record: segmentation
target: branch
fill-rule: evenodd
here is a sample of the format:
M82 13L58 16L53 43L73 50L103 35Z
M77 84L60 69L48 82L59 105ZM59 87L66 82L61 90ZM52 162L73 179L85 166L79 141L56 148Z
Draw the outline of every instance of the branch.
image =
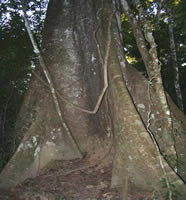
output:
M131 10L129 6L127 1L125 0L121 0L122 7L127 18L128 18L133 30L133 33L136 40L137 46L142 57L149 79L151 79L152 76L153 78L151 65L151 60L146 43L142 30L141 26L140 26L139 22L134 15Z
M167 155L171 156L176 160L177 156L176 155L176 151L174 145L174 136L172 132L172 123L171 114L167 101L162 81L161 74L160 69L161 71L161 64L158 58L156 46L157 46L154 39L152 31L152 28L150 23L146 18L144 10L139 0L134 0L132 1L136 8L139 14L139 19L137 20L135 16L133 14L128 4L127 0L121 0L122 5L125 13L128 18L131 25L132 25L134 34L140 54L141 54L145 65L149 80L153 80L153 85L151 85L155 88L154 92L155 91L161 107L163 118L161 134L162 142L164 145L161 146L161 150L163 151L165 155ZM148 42L150 46L149 50L147 46L147 41ZM142 30L144 31L144 36L142 31Z
M154 39L151 25L149 21L145 16L145 12L139 0L133 0L134 3L139 13L140 20L143 26L145 38L149 44L150 45L149 54L151 58L152 72L153 77L150 77L149 81L150 80L154 79L152 87L153 86L154 86L157 97L160 103L161 108L163 117L163 124L161 133L162 141L164 142L164 146L162 146L162 150L164 151L165 156L171 156L176 162L177 158L176 151L174 145L174 136L172 131L173 125L172 127L172 122L171 113L168 104L166 96L163 85L163 83L161 75L161 63L158 58L157 50L157 46Z

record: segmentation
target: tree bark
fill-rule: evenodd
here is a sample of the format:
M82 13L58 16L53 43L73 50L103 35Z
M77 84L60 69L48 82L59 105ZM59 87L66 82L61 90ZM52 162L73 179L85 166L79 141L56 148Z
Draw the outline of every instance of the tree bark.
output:
M42 52L46 64L53 80L56 91L60 94L60 105L67 123L82 152L86 152L90 158L99 158L100 154L105 155L109 148L111 138L110 134L114 136L115 152L113 163L112 187L120 188L122 198L129 196L134 199L138 193L144 191L144 198L152 195L155 190L161 194L165 192L159 183L163 177L175 184L176 189L181 192L181 195L185 195L185 185L162 158L163 165L166 170L165 174L160 163L160 156L155 145L144 125L146 118L140 115L138 109L142 107L135 103L135 98L131 98L129 80L138 80L138 73L134 72L130 78L127 74L131 68L128 68L124 58L117 28L116 18L111 16L115 13L115 9L111 0L106 1L92 0L73 1L69 0L63 1L58 0L54 1L50 1L49 5L43 38ZM36 176L43 167L49 162L56 159L71 159L78 158L79 155L66 135L65 131L62 127L53 102L50 92L43 82L46 82L43 73L38 71L38 75L42 78L42 82L38 79L34 78L32 82L31 87L26 96L17 124L17 131L21 142L16 152L13 157L0 175L0 188L12 187L23 181L27 178ZM104 86L103 78L103 74L105 59L108 59L108 69L109 87L100 107L97 113L93 115L83 112L75 107L72 103L92 111ZM140 85L141 89L146 90L146 86L144 81L140 79ZM111 48L109 51L109 57L105 56L109 49L108 42L111 36ZM143 97L137 94L143 103ZM111 29L108 28L111 21ZM122 72L126 80L124 81ZM160 113L156 116L161 117ZM148 110L148 102L146 108Z
M106 97L102 102L101 106L96 114L91 115L81 111L71 104L79 106L88 110L93 110L99 96L103 87L103 70L102 65L98 51L98 43L94 35L95 31L98 31L97 38L99 35L99 44L101 49L101 53L104 57L105 49L105 41L102 28L98 30L100 22L96 12L102 7L101 1L88 1L74 2L68 1L53 1L49 3L48 10L43 37L42 52L43 57L54 84L55 89L61 95L60 104L65 119L75 139L80 147L82 152L92 156L95 160L107 151L110 145L111 133L108 105ZM41 69L37 73L42 80L42 82L34 76L30 89L27 94L17 123L17 136L18 134L17 144L21 142L15 154L1 174L1 187L7 187L15 185L27 178L36 176L45 165L52 160L59 159L71 159L78 158L79 154L73 146L61 124L50 92L43 82L47 82Z
M114 163L113 167L112 186L120 188L121 195L121 199L125 199L129 197L132 199L136 199L138 195L136 194L144 192L143 198L152 197L154 191L158 191L160 200L164 192L160 182L166 175L169 182L175 184L176 190L180 190L183 196L185 186L174 171L170 168L164 159L159 153L156 148L156 144L154 144L145 125L147 125L147 114L149 107L149 102L147 89L148 85L148 81L139 73L134 69L128 65L126 61L122 55L121 44L119 41L119 35L115 32L113 27L112 48L110 59L109 71L110 73L110 96L113 123L114 127L114 132L116 140ZM162 108L156 104L155 108L153 108L152 113L155 113ZM158 102L158 98L154 94L153 98ZM166 172L162 169L161 160L166 171ZM159 116L156 116L154 122ZM152 126L151 129L154 131Z
M184 110L183 106L182 97L180 86L179 79L179 68L177 62L177 56L175 42L174 36L173 21L172 11L170 7L169 6L167 7L168 19L169 23L168 24L169 37L170 43L171 61L172 59L171 65L173 69L174 75L174 85L177 98L177 102L178 106L182 111Z
M157 46L154 39L150 22L146 19L144 10L139 0L134 0L133 2L138 12L135 17L130 7L127 0L121 0L122 6L125 13L128 18L130 23L133 28L133 30L137 45L142 58L145 65L148 76L149 83L148 83L149 99L151 99L152 93L155 93L159 101L161 108L162 123L161 130L159 128L159 135L161 135L161 139L158 142L162 151L166 157L170 160L170 158L176 160L176 151L174 145L174 135L172 129L172 122L171 115L164 89L161 74L161 64L159 61L157 54ZM151 117L151 105L149 108L149 120ZM147 41L148 43L150 47L147 46ZM136 19L138 16L139 20ZM166 148L165 146L166 143Z

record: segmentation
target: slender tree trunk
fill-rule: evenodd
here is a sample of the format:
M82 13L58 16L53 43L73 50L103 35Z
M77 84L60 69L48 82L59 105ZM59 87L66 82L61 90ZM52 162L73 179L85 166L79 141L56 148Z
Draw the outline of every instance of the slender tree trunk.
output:
M157 53L157 46L154 39L150 22L146 19L144 10L139 0L134 0L133 2L138 12L139 21L137 20L130 7L127 0L121 0L122 5L123 9L131 24L133 28L133 31L139 51L141 55L147 71L149 83L148 84L148 89L149 93L148 94L150 100L152 93L155 93L159 99L159 103L161 107L162 123L160 130L159 128L159 133L155 136L160 146L161 150L165 156L170 157L176 161L176 153L174 145L174 135L172 131L172 124L171 113L167 101L162 81L161 72L161 65L158 58ZM151 120L151 107L149 107L149 120ZM150 48L146 45L148 41ZM166 143L166 148L165 146Z
M174 85L177 98L177 102L178 106L182 111L184 110L182 100L182 96L180 87L179 78L179 68L177 62L177 56L175 42L174 36L173 21L172 11L170 7L167 7L168 19L169 23L168 24L169 37L170 43L171 61L172 59L171 65L173 69L174 75Z

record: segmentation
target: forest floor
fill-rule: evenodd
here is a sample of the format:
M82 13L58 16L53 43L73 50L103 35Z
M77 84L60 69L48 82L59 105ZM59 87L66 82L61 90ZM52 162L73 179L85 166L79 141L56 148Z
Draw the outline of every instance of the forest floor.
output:
M108 166L81 167L87 165L81 160L77 160L71 161L56 161L50 166L46 169L41 171L37 177L33 179L28 179L18 186L10 191L0 191L0 200L119 200L119 195L117 191L111 188L111 181L112 167L111 162Z

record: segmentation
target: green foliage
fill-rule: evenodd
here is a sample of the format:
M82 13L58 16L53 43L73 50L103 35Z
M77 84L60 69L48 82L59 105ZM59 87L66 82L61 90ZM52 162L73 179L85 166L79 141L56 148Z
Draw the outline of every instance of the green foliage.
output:
M151 200L158 200L159 199L159 195L158 191L154 190L152 196Z
M145 72L145 67L142 59L137 47L133 33L132 27L131 26L128 20L125 16L123 12L121 16L122 29L123 39L124 49L126 57L126 58L131 65L132 63L135 67L137 69L142 72Z
M33 67L32 68L31 63L36 63L36 58L33 53L33 49L27 33L25 27L22 16L20 15L21 11L20 10L21 8L20 1L8 1L2 0L0 3L0 67L0 86L1 84L0 93L0 155L0 170L5 165L12 154L15 151L16 147L14 143L16 137L15 132L15 125L16 119L20 109L21 104L23 100L24 95L29 86L31 79ZM46 10L42 9L43 7L43 3L46 4L46 1L28 1L28 9L35 14L29 17L31 24L32 29L37 37L40 44L41 41L41 32L43 25L44 14Z
M163 196L164 198L164 200L181 200L183 199L180 199L181 197L180 193L177 190L174 184L170 183L169 184L168 182L169 186L168 188L167 181L169 181L165 178L162 178L160 181L160 182L162 189L163 190L159 191L153 187L151 183L150 182L146 183L152 188L152 191L151 200L157 200L161 197ZM170 193L171 195L171 199L170 198Z
M161 181L162 187L165 191L165 192L164 196L165 200L170 200L169 195L170 195L170 193L172 194L172 198L171 200L181 200L180 197L181 195L180 194L176 189L175 185L171 183L169 183L170 188L168 188L167 183L167 182L166 178L162 178Z
M177 101L174 83L174 76L173 69L171 66L170 42L169 39L168 24L167 5L163 4L160 9L159 1L155 0L152 1L145 1L141 2L145 10L146 15L147 19L151 22L151 25L153 29L153 34L155 38L155 41L157 45L158 57L162 64L161 69L165 90L166 89L176 104ZM171 0L169 5L172 9L174 22L174 34L176 46L177 60L177 64L179 68L180 81L180 85L182 93L184 106L186 109L186 86L185 82L186 72L186 44L185 46L186 38L186 11L185 13L186 7L186 1L176 0ZM126 16L122 13L121 17L124 49L127 57L128 57L133 59L137 61L130 63L141 72L146 73L146 70L142 59L139 53L133 33L132 28ZM138 13L130 1L130 7L134 10L133 14L139 19ZM158 17L158 13L161 13L160 18Z
M55 200L64 200L66 199L62 196L59 196L55 197Z
M1 45L0 54L0 83L1 87L0 98L0 142L2 149L1 154L1 158L2 162L0 167L2 167L7 161L13 149L9 147L12 145L14 136L12 132L14 128L15 122L23 97L24 92L28 87L30 80L31 72L30 65L30 61L32 54L32 49L25 31L23 31L23 24L18 16L13 16L10 24L11 28L9 26L1 27L0 38L0 47Z
M160 12L162 12L161 17L159 23L155 27L154 33L156 41L158 48L158 53L160 60L162 63L162 74L164 82L164 85L166 89L171 96L175 103L176 101L176 96L174 84L174 75L172 67L171 68L172 63L170 51L170 44L168 30L168 18L166 9L167 5L164 5ZM174 26L174 35L176 48L177 58L177 64L179 69L180 81L180 85L182 93L184 107L186 107L185 101L186 99L186 88L185 83L186 67L184 66L186 62L186 48L185 44L186 38L185 30L186 24L185 19L186 15L185 11L186 7L186 2L184 1L177 1L176 6L174 1L168 1L171 3L167 6L171 7L173 16ZM156 20L155 23L157 23Z
M174 4L177 5L182 1L180 0L174 0Z

